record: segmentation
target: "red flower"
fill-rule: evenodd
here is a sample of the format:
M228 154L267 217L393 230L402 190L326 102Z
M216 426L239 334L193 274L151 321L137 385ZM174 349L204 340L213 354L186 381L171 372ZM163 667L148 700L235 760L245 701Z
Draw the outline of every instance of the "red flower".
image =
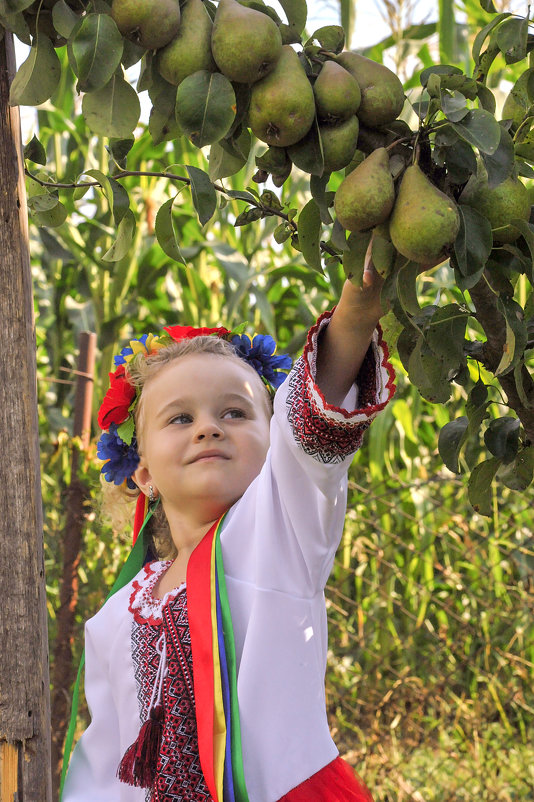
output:
M222 327L216 328L210 328L204 327L200 328L196 328L189 326L177 326L164 327L164 331L168 333L171 337L173 339L177 341L183 339L191 339L197 336L207 336L215 334L220 337L230 333L228 329Z
M115 372L109 374L110 382L110 386L104 398L99 410L98 417L98 423L103 430L108 430L112 423L120 424L128 418L129 408L135 396L136 391L134 386L125 378L125 369L124 365L120 365Z

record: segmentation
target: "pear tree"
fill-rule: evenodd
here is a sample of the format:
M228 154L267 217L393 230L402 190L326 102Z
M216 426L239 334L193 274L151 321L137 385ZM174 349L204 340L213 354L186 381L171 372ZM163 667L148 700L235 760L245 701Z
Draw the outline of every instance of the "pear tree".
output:
M31 48L11 86L10 103L37 106L52 97L66 68L75 74L86 126L96 135L106 138L111 167L108 175L94 170L61 187L47 168L44 148L35 136L25 149L30 212L38 226L60 226L67 217L62 193L72 192L81 204L84 192L95 187L110 204L116 227L116 242L104 256L111 266L134 246L135 220L122 179L130 175L127 158L139 132L140 93L147 92L150 100L149 130L155 144L185 137L209 156L208 171L187 164L181 174L163 168L161 175L190 190L201 224L208 222L229 197L244 204L234 224L241 227L271 216L280 219L273 235L278 243L289 241L311 271L341 271L357 285L371 260L384 279L383 298L390 310L385 323L410 381L432 403L446 404L456 384L465 396L465 414L442 427L437 445L444 462L452 472L470 471L469 496L475 510L490 513L489 489L494 479L515 490L526 490L534 474L534 389L532 351L534 344L534 245L530 182L534 175L534 71L528 59L534 46L529 17L497 12L491 0L479 0L488 22L473 39L471 75L454 65L433 64L420 71L418 87L406 91L396 74L384 65L346 48L344 30L335 23L306 34L306 0L279 0L285 17L261 0L0 0L0 28L11 31ZM162 205L156 219L156 234L162 250L173 259L183 259L173 225L173 202ZM519 74L500 113L487 76L499 60ZM295 170L307 175L309 192L303 206L295 198L283 203L277 191ZM421 303L420 284L429 270L439 291L435 303ZM252 161L256 170L252 184L228 191L223 179L245 174ZM138 63L141 69L135 89L127 79L126 70ZM58 48L66 48L66 58L58 58Z

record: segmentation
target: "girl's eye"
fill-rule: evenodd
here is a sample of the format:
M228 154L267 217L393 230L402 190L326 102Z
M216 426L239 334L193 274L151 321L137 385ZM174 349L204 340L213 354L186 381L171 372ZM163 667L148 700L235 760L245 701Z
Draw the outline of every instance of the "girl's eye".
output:
M234 408L236 409L231 409L225 412L223 416L225 418L237 419L246 417L245 413L242 409Z
M187 413L181 413L174 416L170 421L171 424L186 424L192 422L192 416Z

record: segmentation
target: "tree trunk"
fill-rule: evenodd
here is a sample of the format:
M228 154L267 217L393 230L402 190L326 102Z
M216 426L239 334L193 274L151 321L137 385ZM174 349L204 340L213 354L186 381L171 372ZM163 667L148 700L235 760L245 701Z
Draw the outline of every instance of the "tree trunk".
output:
M0 616L0 799L19 802L51 802L49 681L41 500L39 470L39 453L32 287L28 245L28 230L19 113L8 105L9 85L15 66L12 34L5 33L0 45L0 317L2 321L2 345L0 349L0 386L3 392L0 407L0 435L3 446L0 486L0 507L2 511L0 581L3 592Z

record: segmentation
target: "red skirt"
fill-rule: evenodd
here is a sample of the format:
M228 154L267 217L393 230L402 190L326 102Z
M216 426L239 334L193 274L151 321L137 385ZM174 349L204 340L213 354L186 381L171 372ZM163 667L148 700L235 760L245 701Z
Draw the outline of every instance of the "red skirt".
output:
M372 796L364 784L357 776L351 766L339 756L324 768L283 796L278 802L373 802Z

